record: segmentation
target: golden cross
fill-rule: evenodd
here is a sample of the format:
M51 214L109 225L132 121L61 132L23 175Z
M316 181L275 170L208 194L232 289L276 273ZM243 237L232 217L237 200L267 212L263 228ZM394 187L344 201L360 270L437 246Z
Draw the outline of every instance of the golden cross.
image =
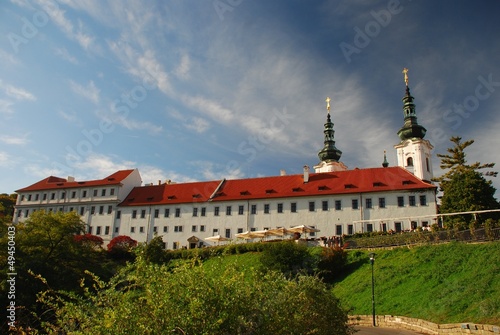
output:
M329 113L330 110L330 102L331 100L328 96L325 101L327 104L327 109Z
M404 78L406 85L407 87L409 83L408 74L407 74L409 70L406 68L404 68L402 72L403 74L404 72Z

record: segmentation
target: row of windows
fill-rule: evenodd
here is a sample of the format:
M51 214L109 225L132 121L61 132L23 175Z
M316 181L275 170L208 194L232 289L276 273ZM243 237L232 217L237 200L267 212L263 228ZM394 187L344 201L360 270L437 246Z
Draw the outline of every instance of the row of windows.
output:
M202 217L206 216L206 207L202 207L200 208L194 207L192 213L192 217L202 216ZM139 213L140 218L146 218L146 210L132 210L132 218L136 219ZM381 196L378 200L378 208L386 208L386 198ZM408 196L408 206L416 206L416 196L412 195ZM321 210L326 211L330 210L329 201L325 200L321 202ZM426 195L420 195L419 198L420 206L427 206L427 200ZM369 209L373 208L372 198L365 198L365 208ZM334 200L334 206L335 210L342 210L342 200ZM359 199L352 199L351 207L356 210L359 209ZM397 198L399 208L405 206L405 197L401 196ZM316 202L311 200L308 204L309 211L316 211ZM290 212L295 213L297 212L297 203L293 201L290 205ZM278 213L284 213L284 203L278 203L276 209ZM257 214L257 204L250 205L250 214L255 215ZM225 211L226 215L229 216L233 214L233 206L226 206ZM264 214L270 214L271 209L269 204L264 204L263 210ZM237 215L244 215L244 205L239 205L237 209ZM214 206L214 216L220 216L220 206ZM181 217L181 208L175 208L174 217ZM163 214L164 217L170 217L170 208L165 208ZM154 209L154 218L159 218L160 214L160 209Z
M21 201L27 200L28 201L32 201L34 198L34 201L40 201L40 195L42 196L42 201L48 200L48 193L42 193L44 194L33 194L29 194L26 196L21 194ZM104 197L107 195L108 189L104 188L100 190L100 196ZM71 191L69 194L71 199L77 198L77 191ZM58 199L66 199L66 192L62 191L59 195ZM85 199L88 195L88 190L82 190L81 197ZM115 188L109 188L109 196L115 196ZM55 200L57 193L53 191L50 195L50 200ZM93 189L93 197L97 197L99 193L99 189Z
M109 235L110 233L110 226L105 226L104 229L104 234L101 226L97 226L96 228L95 235ZM93 232L93 227L91 226L89 226L88 231L89 234L92 234ZM118 233L118 228L119 227L115 228L115 233Z

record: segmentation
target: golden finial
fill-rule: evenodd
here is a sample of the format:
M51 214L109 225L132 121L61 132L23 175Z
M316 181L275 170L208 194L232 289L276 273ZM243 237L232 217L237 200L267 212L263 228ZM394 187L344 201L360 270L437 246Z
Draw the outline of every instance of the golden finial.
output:
M409 83L408 74L407 74L409 70L407 69L409 68L404 68L402 72L403 74L404 72L404 78L406 85L407 87Z
M328 96L325 101L327 103L326 107L327 107L328 114L330 111L330 102L331 100Z

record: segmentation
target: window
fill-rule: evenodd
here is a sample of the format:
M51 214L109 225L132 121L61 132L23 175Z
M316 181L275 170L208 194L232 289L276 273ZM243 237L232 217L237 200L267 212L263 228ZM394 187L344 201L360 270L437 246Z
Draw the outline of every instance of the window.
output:
M366 198L365 201L365 207L369 209L373 208L372 207L372 199L370 198Z
M29 210L25 210L25 217L28 217L29 215Z
M410 197L409 195L409 206L416 206L416 201L415 196L411 195Z
M199 208L195 207L194 206L192 216L195 217L199 216L198 215L198 209Z
M212 235L215 235L213 236L218 235L218 230L219 229L215 228L214 227Z
M85 211L85 207L80 207L80 216L83 216Z
M265 214L269 214L270 212L270 205L268 204L264 204L264 212Z
M336 200L335 203L335 210L341 210L342 208L341 200Z
M277 206L277 212L279 213L283 213L283 205L282 203L278 203Z
M101 194L101 196L104 196L102 197L106 196L106 189L102 189Z
M220 207L216 206L214 208L214 216L219 216L219 208Z
M135 219L137 216L137 210L133 210L132 213L132 219Z
M39 194L36 194L35 197L35 201L38 201L39 199Z
M130 230L131 233L135 233L135 227L131 227Z
M349 224L348 227L348 235L353 235L354 231L354 228L352 224Z
M244 207L243 205L239 205L238 210L238 215L243 215L244 213Z
M231 236L231 229L225 229L225 236L226 238L230 238Z
M417 229L418 224L417 221L411 221L411 229L413 230Z
M408 157L407 160L407 166L413 166L413 159L412 157Z
M31 201L32 199L32 195L30 195L32 194L28 195L28 201Z
M104 213L104 206L99 206L99 215L103 215Z
M47 200L47 194L44 193L43 196L43 200Z
M369 223L367 225L367 232L373 232L373 224Z
M98 193L98 190L97 189L93 191L93 196L96 197Z
M192 225L192 230L190 231L194 232L197 232L197 226L196 225Z
M200 225L200 232L205 232L205 225Z
M420 195L420 205L423 206L427 206L427 204L426 195Z
M92 226L89 226L88 229L88 233L91 234L92 234Z
M232 209L232 207L230 206L226 206L226 215L231 215Z
M180 226L174 226L174 232L182 232L183 230L183 226L179 225Z
M180 217L180 208L176 208L175 211L175 217Z
M117 211L116 214L116 219L121 219L121 211Z
M158 228L159 227L155 226L153 228L153 232L155 235L158 231Z
M119 227L118 226L114 228L116 229L114 230L117 235L119 232Z
M110 231L110 226L105 226L105 235L109 235Z
M113 196L114 196L115 192L115 190L116 189L112 188L110 190L110 195Z
M202 217L206 216L206 207L202 207L201 210L201 216L204 216Z
M51 200L54 200L55 198L55 193L51 193Z
M243 228L238 228L237 231L238 234L243 233Z
M296 202L292 202L291 205L291 211L292 213L296 213L297 211L297 204Z
M336 235L338 236L342 235L342 225L336 225Z
M141 218L145 218L146 210L141 210L141 215L140 216Z
M71 194L71 198L74 198L72 199L76 198L76 191L73 191Z
M158 218L159 216L159 209L155 209L154 212L154 218Z
M257 205L251 205L251 214L254 214L254 216L257 212Z
M178 249L178 242L173 242L173 248L174 250Z
M163 229L163 231L164 233L168 233L168 226L164 226Z
M95 206L91 206L91 215L95 214Z
M379 198L379 207L381 208L385 208L386 206L385 198Z
M24 201L25 197L24 195L21 195L21 201Z
M21 209L20 211L19 209L17 212L17 217L21 217L22 213Z
M429 173L430 171L429 158L426 158L426 169Z
M404 207L404 197L400 196L397 197L398 207Z
M314 201L310 201L309 204L309 211L311 212L315 211L315 203Z
M329 207L328 209L328 201L322 201L322 210L324 211L328 211Z
M395 228L396 232L401 232L402 230L402 223L400 222L395 222Z
M64 193L66 192L62 192L60 198L61 199L65 199L66 194ZM29 200L31 200L31 196L30 194Z
M170 208L166 208L164 211L164 217L169 217L170 210L168 209Z
M144 233L144 228L142 225L140 228L139 226L139 231L140 233Z
M83 199L84 198L87 197L87 192L85 189L82 194Z
M358 199L352 199L352 209L357 210L359 208L358 203Z

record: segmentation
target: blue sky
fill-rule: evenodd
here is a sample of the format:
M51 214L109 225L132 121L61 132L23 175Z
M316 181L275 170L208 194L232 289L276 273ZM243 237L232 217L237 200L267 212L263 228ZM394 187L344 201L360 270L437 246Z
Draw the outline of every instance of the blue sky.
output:
M468 161L494 162L499 164L500 94L500 2L397 0L302 1L198 0L144 1L52 0L10 0L0 4L0 190L9 193L51 175L62 177L75 176L78 180L103 178L119 169L139 168L145 184L170 179L176 182L276 175L283 169L289 174L300 173L303 165L318 164L317 152L323 147L323 125L326 119L325 98L330 96L337 148L344 152L341 159L349 168L381 166L385 149L391 165L396 165L397 132L403 123L401 98L404 94L403 67L409 68L410 87L416 103L419 122L428 129L426 138L435 146L434 153L444 153L453 135L476 141L468 153ZM436 156L433 161L435 174L442 174Z

